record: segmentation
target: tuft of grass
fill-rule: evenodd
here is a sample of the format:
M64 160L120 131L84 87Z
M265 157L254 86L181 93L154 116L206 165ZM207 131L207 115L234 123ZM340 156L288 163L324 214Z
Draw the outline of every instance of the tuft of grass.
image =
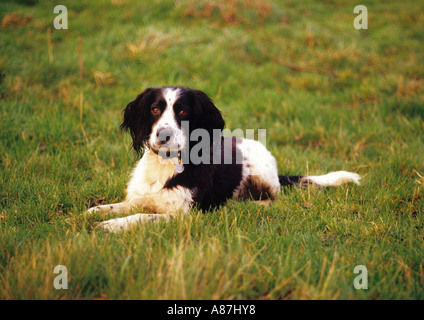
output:
M367 5L369 16L369 30L354 30L353 25L355 2L314 1L288 2L271 1L157 0L149 3L132 0L67 1L69 30L56 30L53 26L55 1L31 1L1 1L0 10L2 45L0 49L0 299L423 299L424 185L424 107L423 5L415 0L389 4L372 2ZM341 169L359 172L363 177L361 186L350 185L336 189L283 188L281 195L269 208L250 202L233 202L208 213L196 212L170 222L141 226L121 235L105 234L94 228L95 223L109 217L82 215L89 206L122 201L128 177L136 158L130 150L130 138L119 130L123 107L145 88L164 85L183 85L205 91L222 111L229 129L266 129L268 147L276 157L280 174L320 174ZM353 285L356 265L365 265L368 271L368 290L356 290ZM68 290L56 290L53 285L57 264L68 268Z

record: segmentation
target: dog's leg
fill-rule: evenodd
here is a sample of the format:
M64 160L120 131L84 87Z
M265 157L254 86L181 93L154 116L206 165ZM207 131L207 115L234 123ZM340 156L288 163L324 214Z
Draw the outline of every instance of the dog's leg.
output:
M114 205L115 204L102 206L97 210L105 210L105 212L129 212L137 208L157 212L154 214L136 214L121 218L114 219L101 222L97 226L111 232L122 232L129 229L136 224L154 221L167 221L178 213L188 213L193 202L190 190L179 187L171 189L162 189L158 192L151 194L142 194L138 195L138 198L130 198L125 202Z
M90 208L86 213L87 214L91 214L95 213L106 214L108 213L113 214L118 214L127 213L130 211L130 207L128 203L126 202L121 202L119 203L109 204L105 205L101 205L94 207Z
M96 225L98 227L103 229L108 232L118 233L123 232L138 224L141 224L151 222L168 221L174 216L171 214L135 214L126 217L113 219L101 222Z

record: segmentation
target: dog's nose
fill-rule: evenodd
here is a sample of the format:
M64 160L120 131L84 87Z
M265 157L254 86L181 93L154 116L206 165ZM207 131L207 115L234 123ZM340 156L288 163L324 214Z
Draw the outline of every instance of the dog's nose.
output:
M164 143L168 142L171 138L173 134L173 130L171 128L167 127L160 127L162 128L158 128L157 132L157 136L159 141L164 144Z

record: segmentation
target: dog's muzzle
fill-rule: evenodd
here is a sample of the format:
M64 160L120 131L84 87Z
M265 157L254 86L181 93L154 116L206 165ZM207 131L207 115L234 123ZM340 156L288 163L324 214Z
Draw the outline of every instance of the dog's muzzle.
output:
M178 153L181 149L181 144L174 129L168 126L164 126L157 129L155 138L151 146L152 151L159 155L163 158L171 158L178 157Z

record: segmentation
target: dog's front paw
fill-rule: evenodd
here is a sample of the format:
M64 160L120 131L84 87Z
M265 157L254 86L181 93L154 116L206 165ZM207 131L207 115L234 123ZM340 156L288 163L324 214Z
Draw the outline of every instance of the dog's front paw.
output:
M93 207L84 212L84 214L88 215L100 212L100 210L101 212L100 207L96 206L98 207Z
M120 233L126 230L127 229L127 224L125 218L116 218L118 219L113 219L97 223L95 227L99 229L102 229L107 232L114 233Z

